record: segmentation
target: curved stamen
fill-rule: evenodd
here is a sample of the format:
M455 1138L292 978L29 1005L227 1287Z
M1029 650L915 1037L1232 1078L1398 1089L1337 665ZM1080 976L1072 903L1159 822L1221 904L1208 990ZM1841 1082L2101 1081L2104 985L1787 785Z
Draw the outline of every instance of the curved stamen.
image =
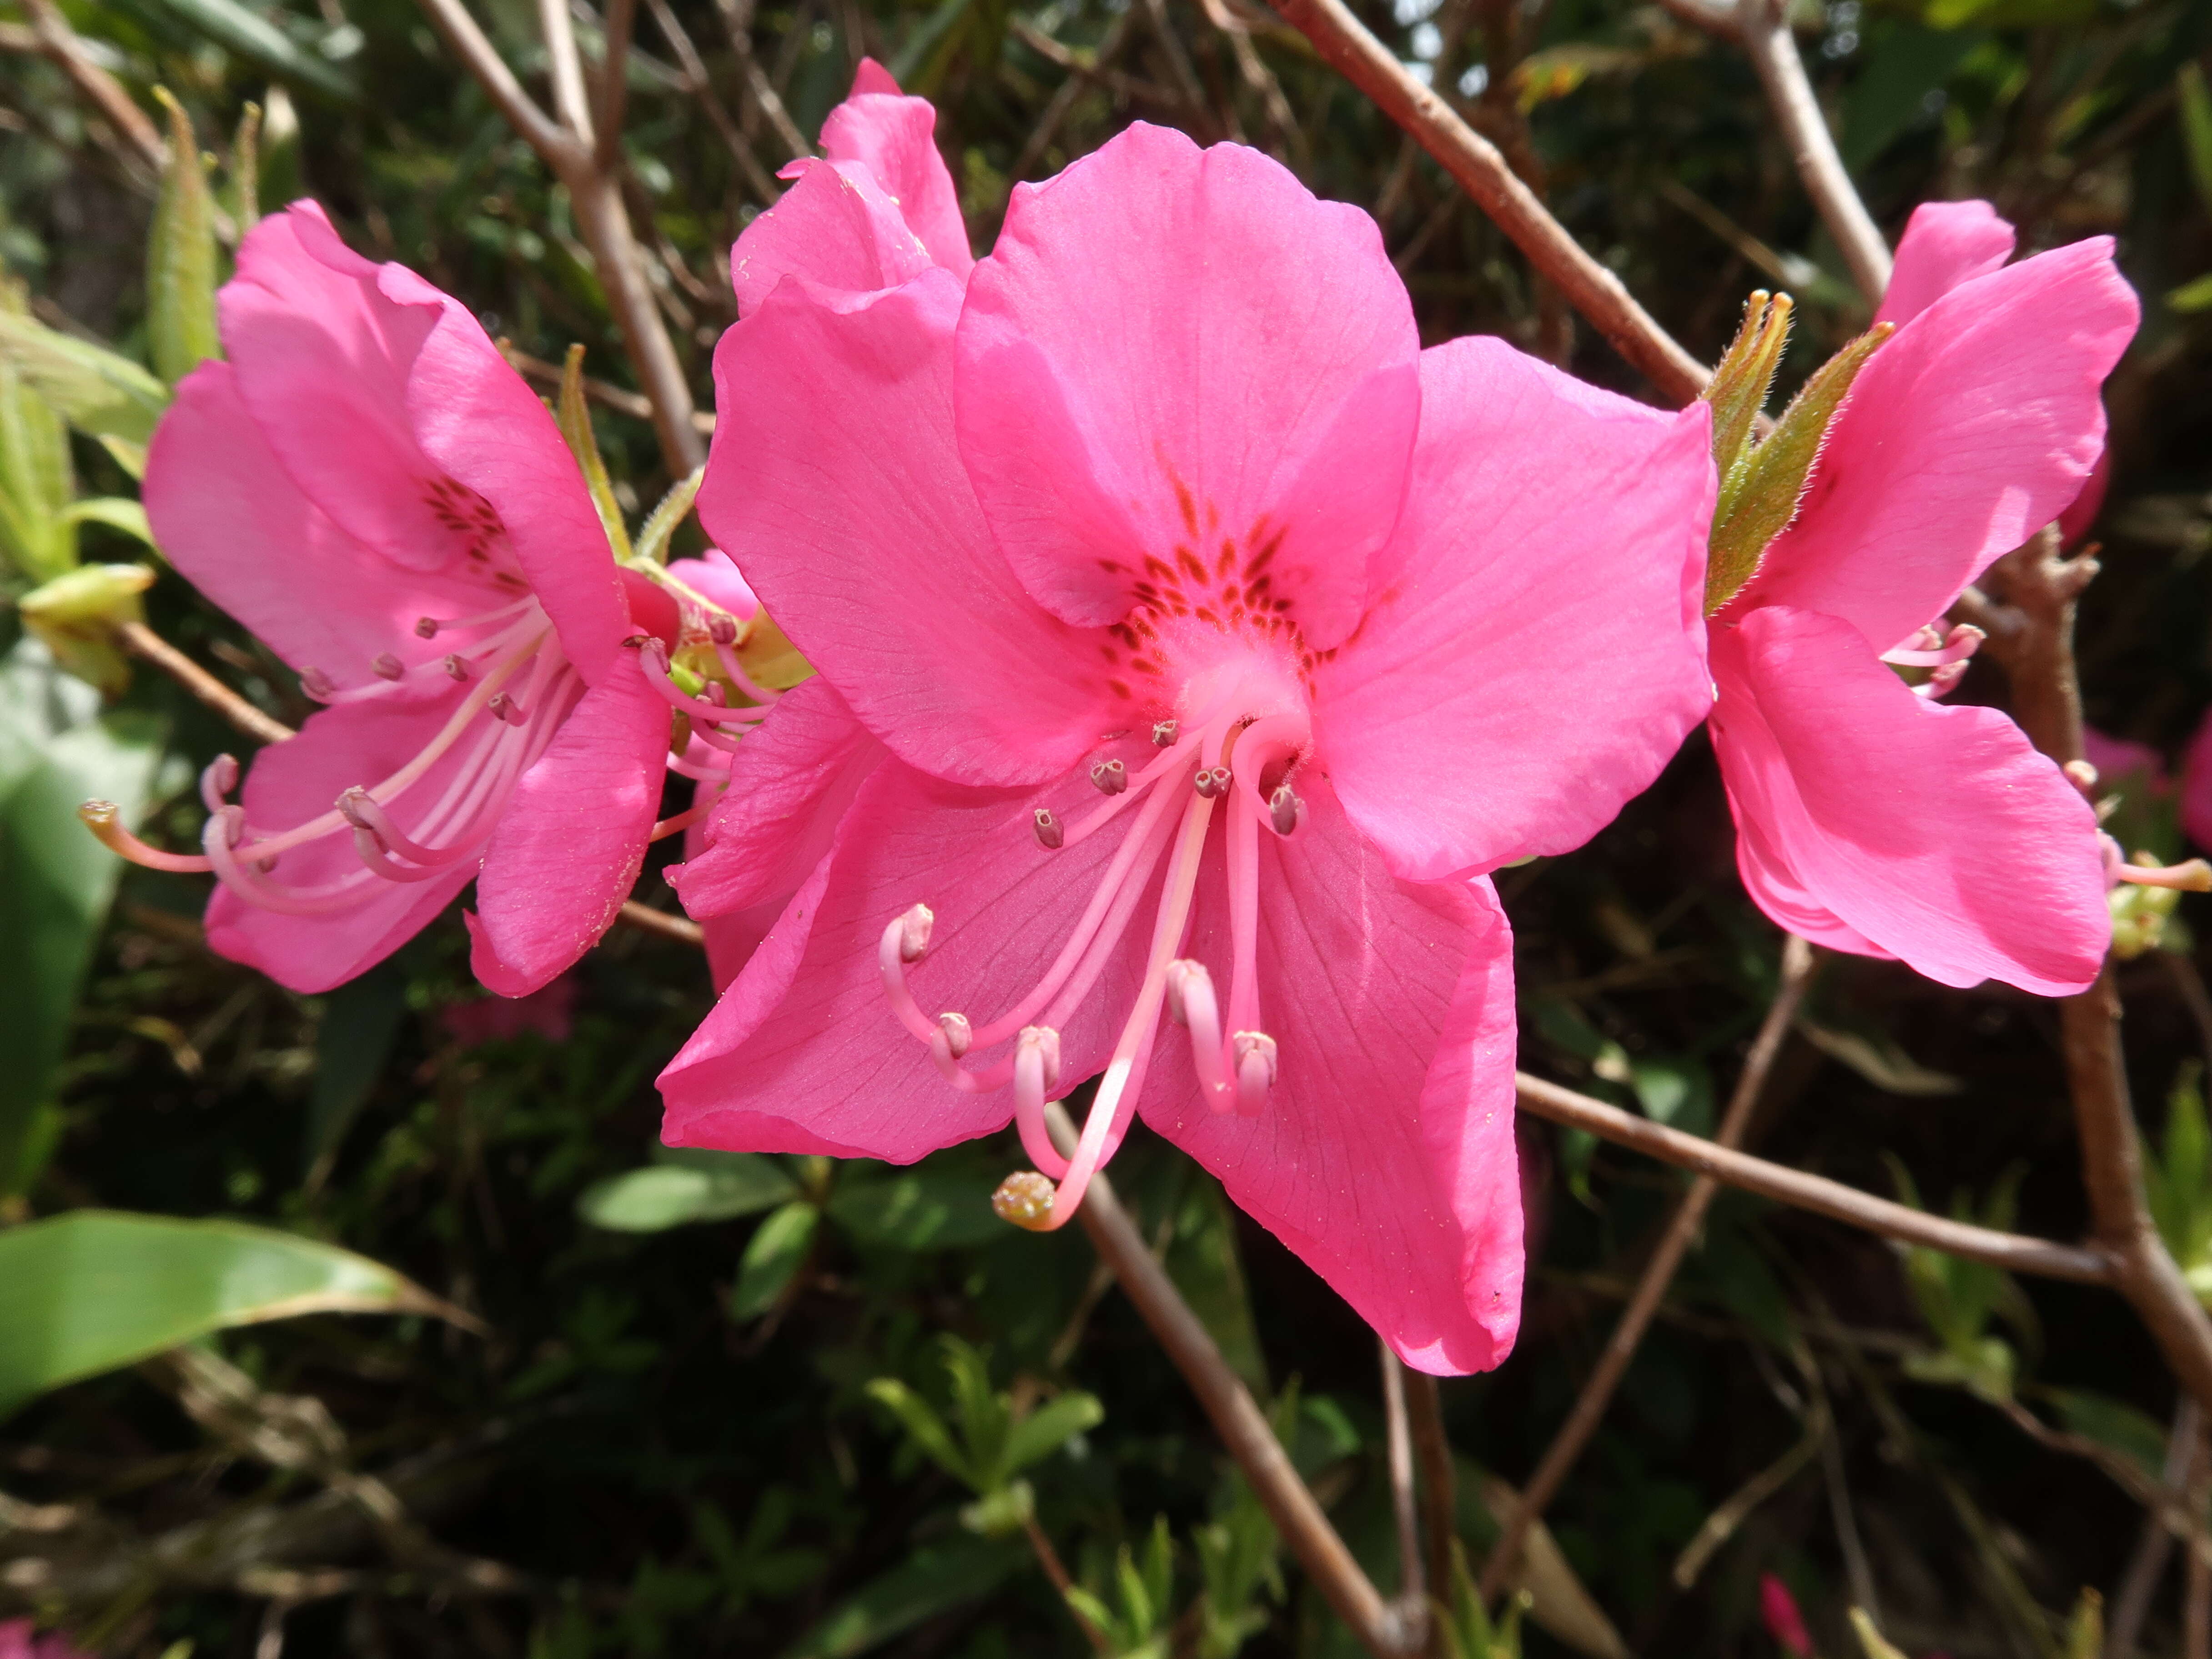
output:
M118 804L102 799L87 799L77 809L80 819L97 839L124 859L143 867L179 873L206 873L213 867L206 857L167 853L145 843L123 825Z
M738 631L734 619L719 616L709 623L710 639L723 672L735 688L757 705L769 706L778 701L783 693L760 685L746 673L734 649Z
M1051 1143L1042 1113L1048 1091L1057 1085L1060 1068L1060 1038L1057 1030L1048 1027L1026 1027L1018 1036L1013 1059L1014 1116L1022 1144L1032 1160L1046 1175L1059 1178L1067 1173L1069 1164Z
M933 914L927 904L917 903L887 925L879 943L878 961L886 994L897 1017L917 1038L927 1044L940 1036L940 1026L923 1014L906 986L904 967L919 960L926 954L934 922Z
M237 786L240 772L239 765L234 757L223 752L218 755L201 773L199 780L200 795L206 810L211 812L220 811L228 802L228 797Z
M1237 1030L1231 1038L1237 1079L1237 1109L1242 1116L1258 1116L1263 1110L1276 1079L1278 1067L1278 1045L1269 1035L1257 1030Z
M1164 983L1166 1012L1170 1018L1189 1029L1193 1056L1202 1098L1209 1109L1218 1114L1229 1112L1238 1103L1224 1064L1221 1026L1210 975L1200 963L1183 957L1170 963Z
M1881 660L1895 665L1935 668L1970 659L1986 638L1984 631L1969 623L1952 626L1946 634L1931 626L1925 627L1904 644L1881 654Z

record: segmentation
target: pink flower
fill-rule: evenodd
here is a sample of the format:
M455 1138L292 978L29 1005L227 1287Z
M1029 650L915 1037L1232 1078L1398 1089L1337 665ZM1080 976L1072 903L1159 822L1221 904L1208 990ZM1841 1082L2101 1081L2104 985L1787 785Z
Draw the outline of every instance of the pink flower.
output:
M1782 927L1836 949L1901 959L1936 981L1963 987L1991 976L2045 995L2079 992L2095 978L2111 933L2094 815L2075 787L1997 710L1940 703L1980 636L1944 625L1942 613L1994 559L2024 541L2078 495L2103 442L2099 387L2133 333L2138 306L2112 264L2110 239L2094 239L2008 266L2014 235L1984 204L1923 205L1905 236L1881 319L1899 325L1861 373L1829 436L1802 508L1744 590L1714 618L1710 647L1718 696L1711 726L1739 832L1738 866L1753 899ZM1918 696L1886 663L1933 668Z
M220 758L201 781L210 812L203 860L161 859L169 867L211 868L222 878L206 918L211 945L302 992L333 987L383 958L477 878L474 967L485 985L512 996L544 986L600 937L635 881L660 800L668 708L623 642L641 629L672 636L678 606L637 572L618 570L579 468L550 416L461 305L397 264L375 265L346 249L318 206L305 202L263 222L246 240L219 303L228 360L205 363L184 383L151 447L144 500L161 544L179 568L292 665L322 708L295 737L258 754L234 805L236 763Z
M1271 160L1139 125L1042 187L1018 187L996 251L969 275L899 216L866 163L814 162L735 255L746 312L717 353L725 414L701 498L702 520L817 669L742 746L706 849L678 878L694 915L735 912L798 890L702 1028L662 1076L670 1144L911 1159L1015 1121L1039 1171L1001 1188L1000 1213L1041 1228L1061 1224L1139 1111L1344 1294L1411 1364L1447 1374L1496 1364L1516 1329L1522 1255L1515 1160L1510 933L1484 870L1578 845L1655 775L1708 704L1697 602L1713 488L1705 413L1666 416L1581 385L1490 339L1419 349L1408 301L1366 215L1315 198ZM1103 1073L1076 1153L1063 1158L1044 1133L1044 1102ZM863 93L871 117L927 106Z
M0 1659L92 1659L92 1656L77 1648L66 1634L57 1630L42 1637L38 1635L33 1620L24 1618L0 1622Z
M1809 1632L1796 1600L1784 1581L1771 1571L1762 1575L1759 1584L1760 1613L1768 1632L1784 1650L1799 1659L1811 1659L1814 1651Z

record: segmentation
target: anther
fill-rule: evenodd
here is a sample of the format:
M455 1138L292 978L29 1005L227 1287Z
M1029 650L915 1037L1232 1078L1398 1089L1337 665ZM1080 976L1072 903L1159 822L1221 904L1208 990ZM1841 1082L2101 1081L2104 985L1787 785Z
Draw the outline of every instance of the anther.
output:
M485 709L496 719L512 725L521 726L526 718L520 704L504 692L496 692L486 702Z
M972 1047L973 1038L972 1024L961 1012L948 1011L938 1016L938 1024L951 1056L956 1060L964 1056Z
M356 785L342 792L334 803L335 808L358 835L368 837L380 853L389 854L392 849L369 815L362 810L362 802L368 799L367 790Z
M418 637L427 640L435 637L440 630L440 622L434 617L425 616L418 618L415 624L414 631Z
M1270 823L1278 836L1287 836L1293 833L1303 821L1306 807L1302 799L1287 783L1279 787L1270 798Z
M202 799L210 812L219 811L227 802L227 798L236 786L240 774L239 763L234 757L225 753L217 756L202 772L199 783Z
M1065 842L1065 827L1049 808L1035 809L1033 822L1037 840L1047 850L1058 850Z
M993 1211L1002 1219L1029 1231L1044 1231L1056 1195L1054 1183L1042 1174L1032 1170L1012 1173L1001 1182L991 1198Z
M916 903L899 919L898 958L902 963L910 963L920 960L927 951L933 927L933 912L925 904Z
M1210 986L1210 976L1202 963L1186 958L1179 958L1170 962L1165 973L1164 985L1165 1012L1176 1025L1188 1026L1189 1020L1185 1000L1185 987L1194 975Z
M736 644L738 634L738 624L734 619L726 615L716 615L708 619L708 629L710 640L716 645L729 646Z
M379 677L388 681L396 681L402 678L405 671L404 665L395 655L388 652L380 653L374 659L371 665L374 672Z
M1229 768L1218 766L1201 769L1194 775L1194 786L1197 793L1202 798L1213 799L1226 793L1231 784L1231 774Z
M1090 770L1090 780L1102 793L1109 796L1117 795L1126 791L1127 781L1127 768L1120 759L1108 759L1094 764Z
M448 653L443 659L444 671L453 679L458 682L465 682L470 677L470 672L467 665L461 657L453 653Z
M2100 781L2100 775L2096 767L2086 759L2076 759L2064 763L2062 769L2069 781L2086 795L2093 793Z
M1255 1116L1265 1108L1267 1095L1276 1081L1279 1062L1278 1045L1273 1038L1264 1032L1245 1030L1232 1034L1231 1052L1235 1065L1237 1089L1237 1110L1241 1115Z
M1170 747L1176 741L1180 724L1176 720L1171 719L1155 722L1152 733L1152 741L1154 746L1161 748Z
M318 701L328 702L335 696L337 689L327 675L315 666L310 665L301 670L301 683L303 691L310 697Z

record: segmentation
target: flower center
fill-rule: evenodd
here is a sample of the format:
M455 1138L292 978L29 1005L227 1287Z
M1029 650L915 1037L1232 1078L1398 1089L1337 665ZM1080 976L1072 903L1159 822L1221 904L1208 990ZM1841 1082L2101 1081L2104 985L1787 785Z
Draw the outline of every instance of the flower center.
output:
M1035 838L1048 856L1097 834L1118 830L1121 841L1050 968L1013 1006L980 1026L960 1011L926 1016L906 984L905 969L926 953L934 915L920 904L887 924L878 956L890 1006L954 1087L972 1093L1012 1087L1021 1141L1041 1172L1014 1176L993 1200L1000 1216L1036 1231L1056 1230L1073 1216L1091 1177L1116 1145L1139 1097L1163 1012L1188 1030L1200 1095L1213 1111L1261 1112L1277 1075L1277 1043L1264 1031L1256 968L1260 828L1288 837L1304 817L1289 776L1310 744L1310 726L1293 631L1279 626L1231 631L1189 618L1152 620L1153 662L1176 694L1156 708L1150 735L1158 756L1141 764L1111 757L1091 763L1089 775L1106 800L1072 824L1042 807L1032 814ZM1060 1079L1060 1030L1103 975L1164 863L1146 969L1072 1158L1061 1155L1047 1133L1043 1106ZM1228 1000L1222 1004L1206 966L1181 956L1215 810L1227 812L1223 844L1231 925ZM971 1069L963 1058L1012 1038L1013 1048L996 1063Z

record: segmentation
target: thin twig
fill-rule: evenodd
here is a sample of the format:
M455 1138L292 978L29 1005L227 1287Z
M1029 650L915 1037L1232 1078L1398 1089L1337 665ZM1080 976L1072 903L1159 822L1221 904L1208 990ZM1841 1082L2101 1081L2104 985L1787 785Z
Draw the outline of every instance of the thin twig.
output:
M1395 1610L1369 1580L1298 1474L1258 1405L1149 1249L1105 1176L1093 1179L1076 1217L1161 1346L1187 1380L1235 1462L1267 1510L1285 1547L1354 1636L1378 1659L1410 1659L1419 1645L1408 1644ZM1077 1142L1073 1126L1057 1102L1046 1108L1048 1124L1057 1143L1072 1152Z
M1413 1443L1407 1399L1405 1368L1395 1352L1378 1339L1386 1423L1386 1451L1399 1553L1401 1580L1398 1615L1408 1640L1425 1648L1428 1613L1424 1557L1417 1509Z
M1086 65L1072 61L1070 75L1055 91L1024 145L1008 177L1016 181L1025 179L1073 110L1086 83L1096 80L1104 85L1108 64L1121 52L1133 28L1136 9L1129 7L1116 16Z
M605 59L600 72L600 96L595 118L597 136L595 162L601 170L613 170L620 161L620 138L626 112L629 58L635 21L636 0L610 0L604 21Z
M1513 1580L1529 1529L1554 1497L1595 1431L1722 1183L1709 1174L1694 1180L1658 1243L1635 1291L1570 1413L1527 1484L1520 1503L1484 1567L1480 1591L1487 1602ZM1794 935L1785 939L1779 984L1746 1060L1714 1144L1731 1151L1742 1138L1814 972L1816 959L1811 945Z
M38 38L46 52L158 174L167 164L169 149L152 119L136 103L118 82L95 61L52 0L22 0Z
M1724 1147L1701 1137L1686 1134L1528 1073L1516 1073L1518 1103L1522 1110L1577 1128L1730 1185L1908 1244L1918 1244L2018 1272L2091 1284L2114 1283L2114 1266L2101 1249L2070 1246L1974 1225L1888 1200L1831 1180Z
M657 909L634 900L625 901L617 914L618 921L637 930L696 947L704 947L703 930L697 922Z
M292 728L266 714L142 623L127 622L117 629L118 638L126 649L173 678L197 700L219 714L238 731L262 744L279 743L295 735Z
M1887 289L1892 270L1891 254L1845 169L1809 81L1789 22L1787 0L1735 0L1744 22L1741 35L1805 188L1868 302L1878 307Z
M750 32L750 6L741 12L735 0L717 0L717 7L741 72L747 94L776 132L793 160L813 156L814 149L799 131L754 52Z
M1068 1596L1073 1583L1052 1543L1032 1514L1024 1517L1024 1532L1042 1570L1095 1651L1108 1659L1113 1659L1114 1644Z
M1340 0L1270 0L1277 10L1310 40L1322 57L1421 143L1531 261L1626 359L1671 400L1687 404L1704 388L1708 373L1644 310L1616 276L1584 250L1516 175L1498 149L1468 126L1435 91L1419 82Z
M1434 1596L1445 1596L1452 1582L1453 1547L1456 1538L1455 1468L1443 1421L1438 1380L1426 1372L1405 1372L1408 1417L1419 1475L1418 1490L1428 1581ZM1443 1659L1442 1632L1431 1629L1431 1651Z
M671 46L687 81L689 92L706 111L762 206L774 205L781 192L776 183L714 89L708 71L689 33L665 0L647 0L657 24Z
M641 420L652 419L652 404L648 399L595 377L585 376L581 384L586 397L618 412ZM504 337L496 343L510 364L525 375L557 387L564 377L563 367L522 352ZM694 428L702 435L711 435L715 428L715 416L711 411L696 410L691 417Z
M2136 1550L2112 1602L2103 1651L2104 1659L2130 1659L2136 1650L2151 1602L2171 1555L2173 1534L2159 1514L2148 1515ZM2176 1405L2163 1472L2163 1484L2169 1488L2181 1488L2196 1462L2202 1417L2194 1398L2184 1393Z

